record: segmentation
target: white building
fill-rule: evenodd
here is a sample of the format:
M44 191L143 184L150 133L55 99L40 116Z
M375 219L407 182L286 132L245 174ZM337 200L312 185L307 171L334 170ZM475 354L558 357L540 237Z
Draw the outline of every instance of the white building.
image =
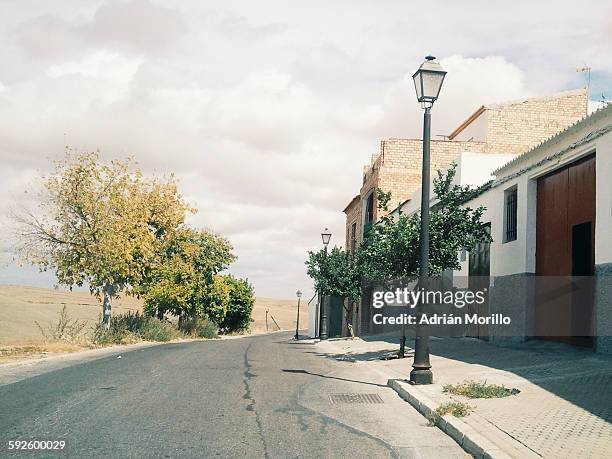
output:
M476 336L502 343L536 337L592 347L599 353L612 353L612 106L607 106L579 121L523 154L517 155L495 155L463 154L458 164L457 183L482 186L482 192L467 204L471 207L485 206L483 221L489 224L493 242L481 245L470 253L461 255L461 270L453 276L488 276L491 283L490 313L507 313L513 316L513 333L498 334L491 328L476 331ZM579 297L573 291L567 295L541 301L541 284L547 279L559 279L570 276L580 276L594 280L588 289L577 289ZM420 208L420 189L412 198L402 205L402 211L410 213ZM555 322L552 332L549 322Z

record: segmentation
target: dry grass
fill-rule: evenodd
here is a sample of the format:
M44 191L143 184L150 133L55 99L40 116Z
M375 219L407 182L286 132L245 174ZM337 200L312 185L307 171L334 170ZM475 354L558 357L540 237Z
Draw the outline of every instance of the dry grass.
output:
M93 326L97 321L101 312L101 306L98 300L85 291L78 291L56 290L22 286L0 285L0 346L13 346L39 344L43 344L44 339L35 323L37 322L44 328L56 323L64 305L69 316L73 320L85 321L88 327ZM113 307L113 312L118 313L142 310L142 302L133 298L127 297L116 300Z
M6 363L21 360L28 358L36 358L48 356L50 354L58 354L63 353L76 352L91 348L85 346L64 342L48 342L48 343L32 345L12 346L0 346L0 363Z
M63 307L71 320L85 322L85 328L89 330L98 322L101 311L100 302L86 291L71 291L9 285L0 285L0 363L31 357L37 357L64 352L73 352L88 348L85 343L70 343L45 339L39 329L48 330L56 325ZM257 298L253 313L253 321L251 325L251 334L266 333L266 309L270 312L268 318L269 332L277 329L273 322L272 317L276 320L281 329L290 330L295 329L296 305L295 300L284 300L264 298ZM121 297L113 302L113 314L142 311L142 301L129 297ZM308 312L307 307L304 303L300 310L300 322L303 328L308 324Z
M251 334L266 333L266 310L269 310L268 319L268 331L276 331L278 329L272 320L272 316L276 320L281 330L295 330L296 322L297 303L295 299L290 300L263 298L257 298L252 317L254 321L251 325ZM300 328L306 328L308 324L308 305L303 300L300 307Z

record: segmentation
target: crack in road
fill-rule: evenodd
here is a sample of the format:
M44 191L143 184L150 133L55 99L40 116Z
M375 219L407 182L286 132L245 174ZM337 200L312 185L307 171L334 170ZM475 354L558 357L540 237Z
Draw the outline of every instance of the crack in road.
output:
M400 456L393 446L383 439L359 429L351 426L334 417L327 415L316 409L306 406L301 400L300 394L309 383L304 383L299 386L291 398L290 405L284 408L279 408L274 411L281 413L287 413L296 416L302 432L308 430L307 418L316 418L320 424L319 431L322 435L327 432L327 427L331 425L344 429L349 432L358 436L370 439L387 449L391 457L395 459L399 459Z
M249 401L246 410L249 411L254 412L256 424L258 429L258 433L264 450L264 454L266 459L270 457L267 444L266 442L260 417L256 407L256 402L252 394L250 383L252 378L257 376L251 372L252 365L249 360L248 355L252 344L251 342L244 352L244 362L245 370L243 373L244 378L243 381L245 388L245 392L242 398Z

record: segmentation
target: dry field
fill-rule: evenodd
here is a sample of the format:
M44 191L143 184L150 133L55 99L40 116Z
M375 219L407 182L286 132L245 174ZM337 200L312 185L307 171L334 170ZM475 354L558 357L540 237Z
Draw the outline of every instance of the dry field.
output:
M39 322L44 327L56 322L61 309L65 305L71 319L86 320L92 324L99 319L101 308L100 302L87 292L48 289L22 286L0 285L0 346L13 346L42 345L43 338L35 322ZM252 333L266 333L266 311L268 311L268 331L278 330L272 318L277 322L281 329L291 329L295 327L296 304L294 300L283 300L263 298L257 298L253 314ZM114 300L113 313L141 310L142 304L139 300L128 296ZM307 325L307 308L302 306L300 321L303 327Z

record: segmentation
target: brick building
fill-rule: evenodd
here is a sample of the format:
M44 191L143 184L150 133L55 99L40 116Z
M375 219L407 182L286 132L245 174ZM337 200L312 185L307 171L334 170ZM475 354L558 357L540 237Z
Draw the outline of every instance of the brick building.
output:
M431 166L432 176L438 169L445 169L463 153L518 154L525 152L586 116L588 111L588 96L586 88L558 93L544 97L526 99L491 105L482 105L450 134L447 140L431 140ZM346 215L346 246L349 250L357 246L373 223L379 219L375 191L379 189L392 194L392 207L406 202L421 185L421 171L422 139L392 139L381 140L379 153L373 155L369 165L364 166L362 185L359 191L343 210ZM369 314L361 314L359 305L353 308L352 322L356 333L367 333L369 329Z

